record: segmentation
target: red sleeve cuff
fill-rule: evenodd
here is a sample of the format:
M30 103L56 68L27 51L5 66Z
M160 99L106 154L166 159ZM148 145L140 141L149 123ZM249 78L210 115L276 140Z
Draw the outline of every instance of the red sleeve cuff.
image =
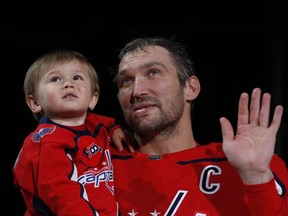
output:
M116 124L111 127L109 127L108 132L110 138L111 136L111 139L114 132L116 129L121 127L121 126Z
M246 200L250 210L250 214L251 216L268 215L270 216L279 215L280 209L282 208L283 202L283 201L278 194L274 180L275 179L271 179L269 182L261 184L253 185L244 185L244 189L246 193Z

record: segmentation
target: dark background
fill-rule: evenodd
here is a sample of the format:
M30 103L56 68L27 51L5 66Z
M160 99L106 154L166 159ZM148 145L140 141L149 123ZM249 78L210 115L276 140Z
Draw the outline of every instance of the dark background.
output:
M36 126L36 122L25 103L22 87L25 74L29 66L41 55L54 49L63 48L73 49L80 52L86 56L99 72L100 79L101 95L95 111L100 114L112 116L122 122L122 115L116 97L117 92L108 73L108 68L117 64L117 58L118 52L126 42L136 37L143 36L174 36L186 44L195 64L196 70L202 86L202 90L196 103L193 127L196 139L201 143L207 143L212 140L221 142L221 133L219 121L220 116L226 116L235 127L236 123L238 100L241 92L251 92L254 87L258 87L272 94L272 109L277 104L282 104L286 106L286 112L278 136L275 152L287 162L288 121L287 113L288 105L288 78L286 70L286 59L284 55L287 50L287 23L284 17L285 8L281 0L271 1L262 2L246 1L227 3L202 1L202 4L174 2L158 2L159 8L155 7L156 2L136 2L132 5L119 7L113 3L108 7L85 4L77 5L73 9L67 8L59 8L59 5L36 5L38 9L31 9L26 5L17 5L17 11L12 4L10 8L2 7L1 23L1 49L2 53L1 72L2 81L1 90L2 131L2 135L1 188L3 213L6 208L10 215L23 215L25 207L19 192L13 185L12 170L13 164L24 139Z

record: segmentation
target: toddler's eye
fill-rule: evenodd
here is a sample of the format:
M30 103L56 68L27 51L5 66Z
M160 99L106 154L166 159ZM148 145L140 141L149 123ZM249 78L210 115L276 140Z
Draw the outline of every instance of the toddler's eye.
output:
M73 80L82 80L82 77L79 75L75 75L73 78Z
M61 79L60 78L55 76L56 77L52 77L51 80L51 82L59 82Z

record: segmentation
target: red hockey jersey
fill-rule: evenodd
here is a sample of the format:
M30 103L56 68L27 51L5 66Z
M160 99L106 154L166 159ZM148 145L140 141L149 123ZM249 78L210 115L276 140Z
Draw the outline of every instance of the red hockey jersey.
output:
M117 216L119 212L118 204L115 200L114 194L113 167L111 163L110 152L109 135L107 129L110 130L110 135L116 127L114 119L89 113L90 119L94 123L83 125L82 129L75 127L66 127L58 125L46 118L42 118L37 128L26 138L13 168L14 179L14 183L20 190L23 196L27 209L25 216L36 215L78 216L83 215Z
M212 143L208 145L200 145L194 148L176 153L166 154L159 156L148 156L139 152L132 154L128 152L119 152L112 150L112 160L115 171L115 197L119 204L122 216L152 216L242 216L250 215L257 216L263 215L272 216L277 215L288 216L288 176L287 169L283 161L276 154L272 160L271 165L275 178L271 181L265 184L255 185L244 185L235 169L229 163L222 150L222 144L218 143Z

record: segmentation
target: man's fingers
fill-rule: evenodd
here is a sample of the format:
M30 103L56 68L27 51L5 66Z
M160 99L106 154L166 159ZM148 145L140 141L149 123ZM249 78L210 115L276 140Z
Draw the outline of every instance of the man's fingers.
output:
M261 89L257 88L254 88L252 92L250 104L250 107L249 112L250 110L249 117L249 123L251 124L258 125L259 121L260 106L261 94Z

